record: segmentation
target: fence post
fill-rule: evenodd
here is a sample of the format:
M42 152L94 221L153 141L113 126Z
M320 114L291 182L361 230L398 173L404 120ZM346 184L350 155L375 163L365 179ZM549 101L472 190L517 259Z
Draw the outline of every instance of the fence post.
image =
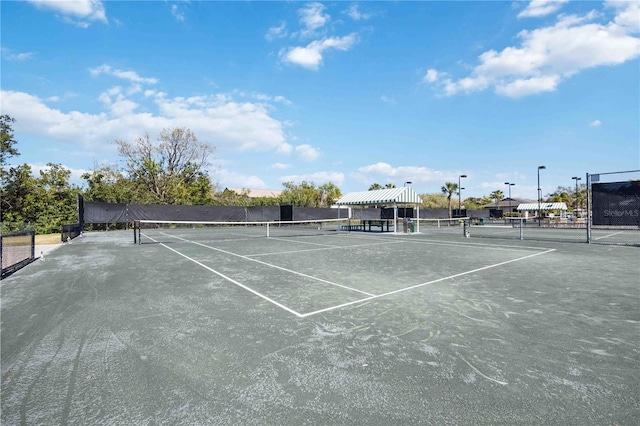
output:
M35 258L35 229L34 229L31 235L31 258L29 259L34 260Z
M590 174L586 172L586 205L587 203L586 224L587 236L586 240L587 244L591 244L591 207L590 186L591 188Z

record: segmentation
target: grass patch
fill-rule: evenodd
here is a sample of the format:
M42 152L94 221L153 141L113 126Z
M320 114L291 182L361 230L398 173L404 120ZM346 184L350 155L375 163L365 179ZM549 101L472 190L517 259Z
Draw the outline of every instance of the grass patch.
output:
M38 245L48 245L57 244L61 242L61 237L60 233L56 233L54 234L50 234L36 235L35 238L35 244Z

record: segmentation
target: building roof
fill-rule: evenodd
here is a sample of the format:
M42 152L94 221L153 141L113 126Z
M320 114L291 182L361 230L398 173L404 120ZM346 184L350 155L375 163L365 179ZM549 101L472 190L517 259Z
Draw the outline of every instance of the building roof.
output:
M421 204L422 200L414 190L410 187L398 187L400 188L395 188L356 192L352 192L344 195L335 203L338 205L373 205L398 204Z
M497 203L495 202L489 204L483 205L483 209L500 209L506 207L508 208L509 206L514 207L520 204L525 203L532 203L536 200L523 199L515 198L508 199L510 198L505 198Z
M517 210L521 211L554 210L567 210L567 204L562 202L551 203L545 202L541 202L539 205L537 201L533 203L523 203L518 205Z
M239 195L246 194L250 198L263 198L261 197L270 198L277 198L282 194L282 190L259 189L239 188L227 187L224 191L230 191L234 192Z

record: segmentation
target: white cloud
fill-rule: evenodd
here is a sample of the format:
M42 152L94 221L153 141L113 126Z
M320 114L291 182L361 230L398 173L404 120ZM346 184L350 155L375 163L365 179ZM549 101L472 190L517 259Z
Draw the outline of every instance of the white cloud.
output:
M35 54L33 52L13 53L10 49L3 47L1 48L2 56L11 61L14 61L19 62L28 60L34 57Z
M358 168L356 173L353 174L352 178L365 185L369 185L373 183L392 183L400 187L405 182L410 181L415 184L451 181L457 181L458 177L461 173L460 171L438 171L426 167L408 166L402 166L396 167L384 162L380 162Z
M311 70L317 70L322 63L323 59L323 52L333 49L343 51L349 50L358 40L357 34L353 33L343 37L336 37L313 41L305 47L295 47L281 51L280 55L283 61L304 67Z
M320 156L320 152L315 148L306 144L302 144L304 145L299 145L295 147L295 151L303 160L308 161L313 161L317 160Z
M617 14L614 21L619 26L626 29L630 33L636 33L640 32L640 19L638 18L640 15L640 3L636 1L627 2L616 0L608 0L605 5L610 8L616 9Z
M316 31L326 25L330 20L330 15L324 13L325 7L322 3L315 2L306 4L306 5L297 11L300 16L300 23L303 28L300 33L300 37L313 37L316 35Z
M389 97L385 95L382 95L381 97L381 101L385 103L394 104L396 103L396 100L393 98Z
M270 167L270 169L279 170L285 170L291 167L291 165L277 162L277 163L272 164Z
M437 70L433 69L429 69L423 78L423 81L429 83L433 83L437 81L440 75Z
M293 104L292 102L283 96L278 96L280 95L273 97L273 101L278 103L282 103L289 106Z
M182 12L177 4L173 4L172 6L171 4L171 12L175 19L180 22L185 22L186 18L185 14Z
M272 41L277 39L286 37L287 33L286 24L283 20L279 26L276 26L269 28L264 38L268 41Z
M268 185L260 178L254 175L246 175L228 170L228 169L221 168L216 170L216 178L220 178L220 183L222 187L236 187L258 189L267 189Z
M598 127L603 123L599 120L595 120L593 121L588 125L591 127Z
M525 175L521 173L516 171L517 172L498 173L497 172L496 177L500 180L504 182L507 181L513 182L515 180L526 180L526 176Z
M124 94L121 88L116 87L102 93L99 98L108 111L97 113L85 113L78 111L63 111L50 107L39 97L23 92L1 91L1 110L16 119L16 126L23 134L44 137L89 149L99 150L111 145L115 139L131 140L147 133L153 137L166 127L186 127L193 131L201 141L208 141L220 149L235 151L272 151L288 154L293 148L286 142L282 123L270 116L266 106L249 102L239 103L224 95L215 95L186 98L170 98L162 91L145 100L152 100L154 104L146 105L145 111L140 111L141 105ZM153 106L158 110L157 114L148 112Z
M103 74L112 76L135 83L150 84L155 84L159 81L154 78L147 78L139 76L135 71L125 71L117 69L105 64L89 70L93 76L97 76Z
M561 15L554 26L540 28L530 31L521 31L518 35L521 41L520 46L506 48L499 52L492 49L479 55L479 63L469 76L454 80L449 78L439 79L439 71L429 70L424 81L441 84L445 94L450 95L480 91L493 87L497 94L515 98L545 92L555 91L560 83L583 70L596 67L617 65L640 56L640 38L633 35L634 27L622 26L618 21L628 23L628 10L634 10L637 18L638 4L624 3L625 7L616 3L617 16L613 21L603 24L591 22L599 15L593 12L583 16Z
M283 176L279 179L283 182L289 182L300 183L304 181L311 182L317 185L322 185L328 183L333 183L338 186L343 185L345 176L342 172L321 171L317 172L306 174Z
M520 18L541 17L549 15L554 13L560 9L569 0L532 0L526 8L517 16Z
M85 0L63 1L39 0L27 0L38 8L49 9L58 13L65 22L70 23L83 28L87 28L94 21L106 23L108 22L106 15L104 6L102 2L98 0Z
M346 10L342 12L347 15L354 20L358 21L361 20L366 20L370 19L372 15L366 13L362 13L359 8L359 4L354 3Z

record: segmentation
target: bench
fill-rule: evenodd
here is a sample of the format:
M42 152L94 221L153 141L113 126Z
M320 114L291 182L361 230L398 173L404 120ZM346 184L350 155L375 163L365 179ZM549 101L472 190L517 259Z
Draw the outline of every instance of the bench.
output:
M368 231L371 231L371 227L378 227L380 228L380 232L384 232L385 223L387 227L387 232L389 229L389 222L386 220L366 220L366 224L368 225Z

